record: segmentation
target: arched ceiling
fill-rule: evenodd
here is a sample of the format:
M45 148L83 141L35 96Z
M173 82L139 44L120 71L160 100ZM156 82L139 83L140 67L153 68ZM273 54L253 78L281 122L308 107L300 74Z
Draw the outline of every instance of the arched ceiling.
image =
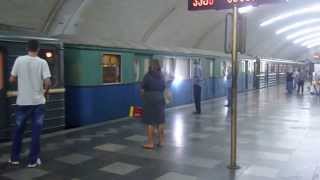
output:
M0 7L0 30L11 31L43 33L52 36L64 37L67 36L93 42L98 41L108 41L113 40L125 42L130 42L141 43L152 46L179 47L211 50L223 52L224 48L224 41L225 15L227 11L216 11L212 10L191 12L187 10L187 0L44 0L1 0L3 1ZM289 0L289 3L270 5L264 5L257 8L252 12L246 15L248 18L247 55L301 60L312 55L308 49L294 44L286 40L284 36L275 35L275 30L289 22L281 22L274 25L263 28L259 26L261 22L276 15L292 10L298 9L304 6L315 4L319 0ZM309 16L316 16L320 18L320 13L315 13ZM306 18L306 15L300 18Z

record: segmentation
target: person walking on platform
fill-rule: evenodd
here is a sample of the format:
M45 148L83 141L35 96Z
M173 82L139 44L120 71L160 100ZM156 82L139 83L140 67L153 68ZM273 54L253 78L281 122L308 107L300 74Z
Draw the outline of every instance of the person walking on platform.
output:
M195 110L194 114L201 114L201 98L202 84L203 74L201 65L199 60L195 60L194 62L193 75L193 91L195 106L196 112Z
M294 81L293 73L291 72L287 72L287 78L286 76L287 86L287 90L288 94L292 94L293 88L293 79Z
M20 164L20 157L22 138L26 124L26 122L31 116L32 122L32 139L30 148L29 161L28 167L32 168L41 165L40 154L40 136L43 125L46 99L51 83L50 79L51 75L48 64L45 60L38 57L39 43L37 40L30 40L28 43L28 54L17 58L14 64L9 81L12 83L18 83L18 91L16 113L16 127L14 132L11 157L9 161L10 164L15 165Z
M306 74L303 70L302 72L299 68L297 78L298 85L297 94L300 94L300 88L301 90L301 94L305 93L304 92L304 83L306 79Z
M141 94L143 102L143 106L144 112L142 122L146 125L147 143L143 147L146 149L154 149L155 147L154 138L155 130L157 130L159 137L159 141L158 145L161 146L164 144L164 134L165 112L165 100L164 93L166 86L165 79L161 71L160 61L156 60L150 60L149 72L144 76L141 87Z

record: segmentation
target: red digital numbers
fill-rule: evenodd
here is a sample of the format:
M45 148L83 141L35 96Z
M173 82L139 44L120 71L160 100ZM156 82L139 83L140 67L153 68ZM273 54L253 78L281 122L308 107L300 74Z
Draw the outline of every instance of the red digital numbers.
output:
M215 2L215 0L193 0L192 4L194 8L195 7L199 7L208 6L213 6Z
M225 0L230 4L242 3L251 2L255 2L255 0Z

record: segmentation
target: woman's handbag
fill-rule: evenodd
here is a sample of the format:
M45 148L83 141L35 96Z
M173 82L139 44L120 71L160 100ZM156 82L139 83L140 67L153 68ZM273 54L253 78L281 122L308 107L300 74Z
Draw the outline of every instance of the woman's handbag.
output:
M143 108L138 106L131 106L129 112L129 116L130 118L139 119L143 117Z

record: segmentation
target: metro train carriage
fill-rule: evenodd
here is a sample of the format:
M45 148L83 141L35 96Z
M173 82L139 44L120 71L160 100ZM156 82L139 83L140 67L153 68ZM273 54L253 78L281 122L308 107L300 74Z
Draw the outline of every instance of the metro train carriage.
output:
M91 45L85 42L65 42L66 96L66 109L67 121L66 123L68 128L105 121L118 118L127 117L130 105L141 105L139 93L140 83L144 75L148 70L149 60L156 59L160 60L163 68L163 72L167 80L173 80L170 89L173 95L173 99L169 107L189 104L193 102L192 89L192 70L194 61L200 61L203 68L204 76L202 98L204 100L225 96L226 90L225 91L226 72L228 65L230 68L230 56L223 53L202 50L188 49L163 49L155 47L151 48L138 44L121 44L117 43L117 46L105 43L98 45L94 43ZM285 82L285 73L288 69L302 65L292 61L287 61L263 58L239 58L239 67L238 90L241 92L277 85Z
M127 117L130 105L142 105L140 94L140 84L148 69L149 62L153 59L160 60L166 80L170 82L170 90L173 95L172 101L168 107L173 107L193 103L192 88L192 69L195 61L199 61L203 69L204 78L202 91L202 99L207 100L218 97L223 97L226 93L226 78L227 68L231 66L229 55L223 53L211 51L179 48L165 49L157 47L149 47L139 44L116 43L116 46L107 42L101 44L93 43L93 45L87 43L47 38L35 38L40 40L41 44L40 56L48 61L52 75L53 87L50 91L50 97L47 105L44 132L50 132L66 128L71 128L120 118ZM31 37L18 37L2 36L0 40L0 107L1 111L0 118L0 141L8 140L14 125L14 119L16 92L16 86L8 83L9 73L17 56L26 54L26 43ZM302 68L303 64L292 61L263 58L256 58L240 57L239 62L238 91L243 92L277 85L285 82L285 74L289 69Z
M52 75L53 88L50 91L50 95L46 105L46 110L44 126L44 132L50 132L66 128L65 127L65 94L64 83L63 42L57 39L35 37L9 36L0 36L0 102L0 108L1 112L0 119L0 141L7 141L11 136L12 129L15 124L15 113L17 90L16 85L11 85L8 81L12 67L16 58L27 53L27 41L30 39L38 39L41 44L39 54L39 56L47 61ZM31 121L28 121L27 127L25 133L29 134L31 129L30 128Z

